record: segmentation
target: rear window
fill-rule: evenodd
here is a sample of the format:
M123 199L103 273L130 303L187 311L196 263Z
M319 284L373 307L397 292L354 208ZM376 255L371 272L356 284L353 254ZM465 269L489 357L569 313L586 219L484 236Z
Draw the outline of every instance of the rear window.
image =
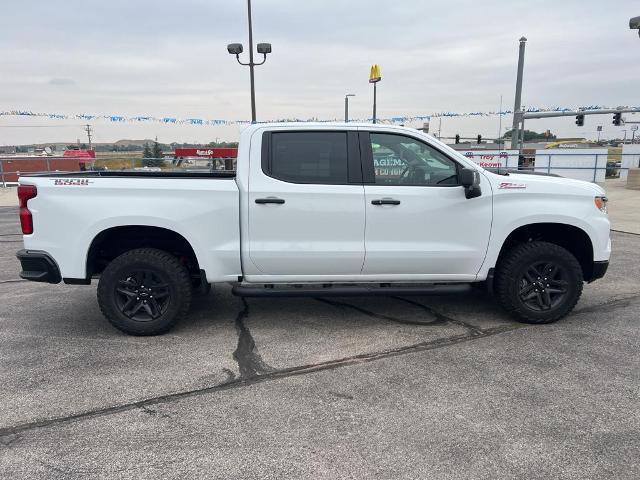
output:
M346 184L348 180L347 166L348 162L347 149L347 132L274 132L271 137L271 152L270 175L281 180L296 183L339 184Z

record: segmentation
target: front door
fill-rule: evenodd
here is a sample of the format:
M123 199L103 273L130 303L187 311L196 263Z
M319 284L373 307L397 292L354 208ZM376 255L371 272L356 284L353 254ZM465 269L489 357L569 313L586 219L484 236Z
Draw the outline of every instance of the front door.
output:
M366 258L362 274L385 276L419 280L473 280L484 259L489 239L492 217L491 193L487 182L482 175L484 188L481 197L466 199L463 186L458 185L458 170L462 167L456 161L421 139L399 134L372 132L360 133L363 153L363 172L367 171L370 183L365 185L366 228L365 235Z
M330 276L334 277L360 275L364 260L364 228L365 216L364 197L356 132L323 130L307 131L278 130L262 134L261 163L252 163L249 180L248 217L248 233L250 265L243 264L248 279L255 275L284 277L288 275L302 277Z

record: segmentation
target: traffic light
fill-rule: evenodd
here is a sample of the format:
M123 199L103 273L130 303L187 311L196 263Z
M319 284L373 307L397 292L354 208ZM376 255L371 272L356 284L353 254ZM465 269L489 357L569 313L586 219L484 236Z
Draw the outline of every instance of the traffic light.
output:
M460 136L461 135L457 134L455 136L455 144L459 144L460 142Z
M482 136L481 135L477 135L477 143L480 144L482 140Z
M613 125L618 126L620 126L622 122L622 116L621 112L618 112L614 114L613 119Z
M577 126L584 126L584 114L580 114L576 116L576 122L575 122Z

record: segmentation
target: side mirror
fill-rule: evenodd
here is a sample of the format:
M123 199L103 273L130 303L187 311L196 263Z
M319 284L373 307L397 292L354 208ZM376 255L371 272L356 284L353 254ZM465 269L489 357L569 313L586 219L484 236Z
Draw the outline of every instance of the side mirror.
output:
M466 168L462 168L459 173L459 178L460 184L464 187L465 191L465 197L469 199L481 196L480 179L479 173L474 169Z

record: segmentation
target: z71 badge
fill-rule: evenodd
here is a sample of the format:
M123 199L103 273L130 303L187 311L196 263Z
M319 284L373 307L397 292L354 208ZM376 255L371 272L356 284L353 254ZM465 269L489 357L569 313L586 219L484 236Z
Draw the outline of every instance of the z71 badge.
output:
M66 179L54 179L54 185L57 186L85 186L92 182L87 179L77 179L69 178L71 179L64 178Z

